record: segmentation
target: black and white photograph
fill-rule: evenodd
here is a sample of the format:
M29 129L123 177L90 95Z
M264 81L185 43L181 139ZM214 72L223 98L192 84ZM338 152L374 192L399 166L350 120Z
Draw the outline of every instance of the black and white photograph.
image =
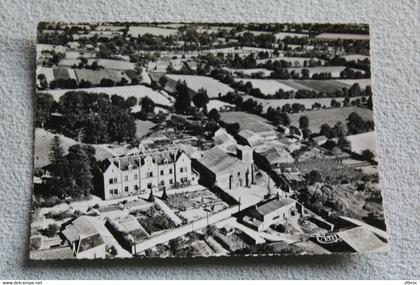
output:
M29 250L30 260L79 259L180 258L235 256L363 254L388 252L388 239L379 176L373 106L377 94L372 93L369 24L285 23L228 23L40 22L37 28L35 95L34 166Z

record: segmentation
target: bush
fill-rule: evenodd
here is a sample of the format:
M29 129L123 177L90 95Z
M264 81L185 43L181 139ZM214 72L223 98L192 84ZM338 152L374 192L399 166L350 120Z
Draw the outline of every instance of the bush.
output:
M59 227L55 224L49 224L47 228L42 230L41 233L41 234L50 238L56 235L59 229Z
M35 238L31 238L30 241L30 249L31 251L40 249L41 243L41 238L37 237Z

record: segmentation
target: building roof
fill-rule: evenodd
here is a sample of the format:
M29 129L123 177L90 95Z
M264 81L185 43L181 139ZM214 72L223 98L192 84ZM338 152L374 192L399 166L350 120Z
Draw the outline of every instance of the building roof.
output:
M313 137L312 140L317 143L324 141L327 141L328 139L328 138L322 135L322 136Z
M243 130L239 132L238 135L245 139L247 139L251 138L255 136L259 137L259 135L252 131L248 130Z
M336 233L341 239L358 252L363 253L375 251L380 251L385 249L387 244L380 239L370 230L363 226L359 226L354 228Z
M216 146L206 152L203 157L198 160L201 164L205 166L215 174L218 175L222 175L228 173L237 168L246 166L248 164L236 158L231 156L223 151L220 147Z
M287 150L274 147L272 147L260 153L260 154L264 156L270 164L285 163L293 163L294 159L291 155Z
M261 214L264 215L266 215L283 207L291 204L296 203L296 201L292 199L288 198L285 198L281 199L277 199L265 201L263 202L259 205L257 204L256 210Z
M78 249L78 253L80 253L96 247L100 245L104 244L104 241L99 233L98 233L88 236L85 237L80 240L80 243Z
M72 243L80 239L81 236L88 236L93 235L98 233L94 225L91 220L91 217L83 216L80 217L76 219L62 231L62 233L69 242Z

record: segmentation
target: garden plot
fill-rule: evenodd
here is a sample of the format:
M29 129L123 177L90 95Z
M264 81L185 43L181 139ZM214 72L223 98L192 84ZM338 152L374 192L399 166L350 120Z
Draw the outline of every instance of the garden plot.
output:
M194 221L225 209L229 206L209 190L198 190L200 191L186 192L173 194L168 196L166 203L177 215L189 222Z
M262 93L268 95L273 95L280 89L282 89L287 92L288 91L296 91L296 89L277 80L273 79L247 79L235 78L235 81L243 81L244 85L247 82L251 82L253 88L259 88Z
M135 37L141 36L147 34L152 34L158 36L162 36L166 37L172 35L176 35L178 30L174 29L162 28L157 27L143 26L130 26L128 31L128 35Z
M274 127L270 124L264 119L257 115L251 114L244 112L222 112L221 115L221 119L227 123L239 123L241 131L246 129L255 132L262 132L273 131Z
M148 87L141 85L133 85L129 86L105 87L86 88L72 89L60 89L44 91L39 91L41 92L48 93L52 95L57 102L63 94L68 92L72 92L83 91L90 93L103 93L107 94L111 96L115 94L123 97L126 99L131 96L136 97L139 101L143 98L147 96L156 104L167 106L171 106L173 104L172 102L173 98L168 95L165 95Z
M215 98L219 97L219 93L222 96L229 92L235 91L229 86L214 79L210 77L203 76L187 75L183 75L167 74L166 77L170 80L177 82L178 80L185 81L188 86L192 91L197 92L202 88L206 90L209 98Z
M163 210L156 204L147 209L137 209L129 213L134 216L146 231L148 234L152 235L170 229L175 228L175 225L173 221L167 217Z
M375 158L377 154L376 151L376 143L375 145L376 137L376 133L373 131L369 132L368 132L355 135L347 136L347 138L351 143L352 151L358 154L361 154L363 150L369 149L375 156Z
M365 108L353 107L348 107L346 108L326 109L315 111L310 111L302 113L290 114L291 125L298 126L299 124L299 119L302 115L308 117L309 121L309 129L314 133L319 133L321 124L330 124L328 125L333 126L339 121L345 124L348 117L352 112L356 112L361 116L363 120L373 120L373 111Z

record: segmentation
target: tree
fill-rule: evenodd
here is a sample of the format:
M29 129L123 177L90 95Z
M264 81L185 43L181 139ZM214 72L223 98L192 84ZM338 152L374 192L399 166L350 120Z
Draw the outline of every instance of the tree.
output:
M175 109L178 113L183 114L187 113L190 108L191 104L191 98L189 93L189 89L185 82L178 82L176 86L176 101L174 105Z
M301 116L299 119L299 126L301 129L305 129L309 127L309 120L307 116Z
M369 149L365 149L364 151L363 149L361 156L363 160L371 161L374 157L374 153L370 150Z
M82 142L86 143L95 144L100 143L104 143L108 142L109 138L108 137L108 132L106 123L102 118L102 117L98 115L96 116L91 116L84 121L83 136Z
M72 183L67 194L74 198L78 198L83 195L88 196L93 187L92 184L92 178L90 164L90 160L88 156L85 152L83 148L80 144L75 144L68 149L69 153L67 157L69 163L69 167L71 178Z
M68 185L68 162L64 154L64 151L61 145L61 140L59 136L54 136L54 137L50 145L49 161L50 163L49 170L51 178L48 181L51 190L51 194L61 198L65 196Z
M303 138L308 139L309 139L312 133L310 129L308 128L303 128L302 131Z
M145 114L150 113L154 113L155 103L147 96L143 98L142 99L139 104L141 105L141 111Z
M210 120L219 121L220 117L220 115L218 111L216 110L218 109L213 108L213 110L212 108L208 114L209 121Z
M167 76L163 76L159 78L159 83L162 89L163 88L166 86L166 85L168 81L169 80L165 77Z
M309 172L307 179L308 184L311 185L315 184L317 182L321 181L322 178L320 172L316 170L313 170Z
M51 95L47 93L37 93L36 96L37 96L35 112L35 121L36 127L39 127L44 128L50 119L51 114L56 103Z
M328 123L327 125L326 123L322 125L321 124L320 131L320 135L322 135L328 138L332 137L331 136L331 128Z
M123 97L119 95L114 94L114 95L111 96L111 103L114 105L121 107L125 107L125 101Z
M201 88L200 88L196 94L194 95L193 100L194 105L199 109L203 108L203 110L206 110L208 102L209 102L209 98L205 89Z
M136 97L134 96L129 96L125 101L125 107L128 108L132 107L138 104L136 103L138 102Z
M336 143L337 147L338 147L343 150L351 150L351 142L344 137L339 137L338 141L337 139L337 145Z

